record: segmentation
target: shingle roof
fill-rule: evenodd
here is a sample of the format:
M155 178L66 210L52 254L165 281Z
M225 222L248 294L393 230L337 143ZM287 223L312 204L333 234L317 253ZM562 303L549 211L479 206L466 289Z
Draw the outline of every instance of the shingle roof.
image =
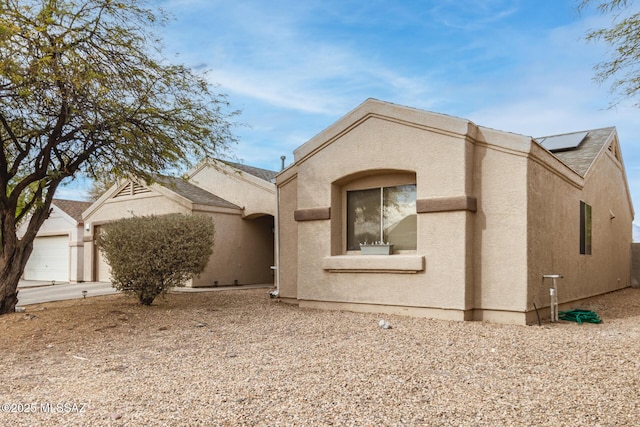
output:
M183 179L174 177L162 176L157 179L158 183L179 195L197 204L219 207L241 209L240 207L207 191L188 182Z
M615 132L615 127L608 127L599 129L589 130L587 134L580 144L576 148L560 151L554 151L551 153L581 176L584 177L590 166L601 151L604 144L609 140L612 133Z
M77 221L82 223L82 213L92 205L92 202L87 202L71 200L59 199L53 199L52 204L58 208Z
M250 166L232 162L224 160L220 160L224 163L234 168L259 178L266 181L270 182L277 176L278 172L260 168Z

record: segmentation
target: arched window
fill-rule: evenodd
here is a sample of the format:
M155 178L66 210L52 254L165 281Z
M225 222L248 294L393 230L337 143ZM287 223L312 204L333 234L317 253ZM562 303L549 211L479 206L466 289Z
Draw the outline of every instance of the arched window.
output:
M347 191L346 196L347 201L346 206L347 250L358 250L360 244L367 243L381 242L393 244L396 250L415 250L417 241L416 202L416 184L406 184L393 186Z
M333 231L332 254L336 255L342 253L360 250L360 244L382 242L394 245L394 251L416 250L417 246L416 183L416 176L414 172L391 170L375 170L373 171L363 171L343 178L333 183L334 198L332 210L340 215L332 215Z

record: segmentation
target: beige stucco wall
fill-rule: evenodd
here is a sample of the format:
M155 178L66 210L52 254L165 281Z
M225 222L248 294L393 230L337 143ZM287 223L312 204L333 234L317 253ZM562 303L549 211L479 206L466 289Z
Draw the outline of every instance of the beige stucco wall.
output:
M293 165L278 176L279 187L278 192L280 210L278 215L279 251L279 293L281 298L285 300L297 300L298 262L298 224L294 218L294 211L297 205L297 192L298 194L296 169Z
M191 173L188 181L244 209L243 216L252 217L267 214L275 217L275 184L263 180L245 172L241 172L220 162L216 162L214 167L206 163L202 164Z
M585 255L579 255L580 229L579 213L580 208L581 190L585 181L541 147L533 146L532 160L529 164L528 203L528 287L527 310L533 310L535 306L546 314L550 302L549 289L552 285L552 279L543 279L543 275L561 274L565 278L557 280L559 300L566 300L577 284L574 269L584 259Z
M605 147L604 155L598 157L585 177L585 184L582 194L583 200L592 206L593 238L593 246L591 258L584 257L584 267L578 277L580 291L575 294L576 298L580 298L617 290L630 285L630 273L631 269L630 258L632 238L632 232L633 210L630 196L627 190L624 170L622 166ZM574 296L571 292L569 298Z
M544 311L548 303L548 283L542 283L542 274L564 274L559 286L560 303L579 299L628 286L632 211L622 165L608 152L598 158L584 180L529 137L476 126L464 120L369 100L295 151L295 163L276 178L280 190L281 296L310 307L401 313L461 320L480 320L522 324L534 320L533 303ZM345 250L344 191L393 184L399 176L416 176L418 206L417 223L417 249L384 257L367 256ZM593 256L579 256L579 200L593 205ZM433 206L449 206L440 212ZM610 220L610 210L617 218Z
M266 216L252 220L242 219L240 215L234 214L207 213L213 218L216 229L215 241L213 253L207 266L202 274L192 280L192 287L214 286L216 280L219 286L232 285L237 280L239 285L248 284L266 284L273 283L273 279L271 267L273 263L273 218Z
M558 280L558 297L561 304L620 289L630 285L630 270L631 226L633 215L622 164L609 153L605 144L603 154L597 158L583 179L558 162L554 162L552 156L541 148L537 148L536 154L547 163L531 162L529 169L529 224L528 228L529 252L529 286L528 309L532 310L534 302L538 307L548 307L550 280L543 282L542 274L563 274L563 278ZM581 255L579 250L580 234L580 200L592 206L592 255Z
M213 217L216 229L214 251L204 273L192 280L191 286L213 286L217 280L219 286L233 284L236 279L239 284L273 283L271 267L273 263L273 219L269 215L253 219L242 219L242 210L236 209L204 207L190 207L186 201L177 197L172 197L153 191L149 193L106 199L93 210L88 211L85 221L89 229L85 234L85 277L95 280L96 274L95 227L133 214L137 216L152 215L160 215L172 213L192 214L204 214Z
M462 319L472 307L473 299L469 294L473 281L469 255L472 250L468 241L473 232L473 213L466 211L422 213L417 217L418 241L416 250L388 257L388 262L376 257L369 259L359 254L346 254L342 240L336 247L335 240L343 238L340 232L336 233L332 222L342 223L342 208L336 201L350 182L368 175L385 177L403 173L415 174L418 199L437 199L467 196L473 181L473 146L467 135L476 129L466 121L438 115L425 118L423 113L411 118L418 122L389 120L382 115L388 105L376 105L378 114L362 116L357 111L295 152L297 179L288 182L281 187L282 296L294 295L292 280L297 275L296 296L303 303L349 303L374 306L381 310L393 305L403 312L414 308L451 310L451 317ZM331 219L290 222L294 210L331 208ZM288 255L296 246L297 241L297 270L295 276ZM417 272L397 272L407 265L420 265ZM293 171L278 176L278 182L283 183ZM295 230L298 236L286 232L285 226Z
M478 210L474 216L475 229L473 250L474 302L474 319L479 320L488 320L509 323L520 323L523 321L511 313L524 312L526 305L527 261L526 246L527 212L526 188L527 178L527 158L531 140L521 136L479 127L474 160L474 190L478 200Z

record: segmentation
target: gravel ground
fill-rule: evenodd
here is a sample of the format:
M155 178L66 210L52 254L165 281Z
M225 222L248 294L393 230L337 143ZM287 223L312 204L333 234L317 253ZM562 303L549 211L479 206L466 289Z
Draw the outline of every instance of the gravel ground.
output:
M137 306L135 299L118 295L28 306L26 312L0 316L2 372L0 376L0 426L77 425L107 426L322 425L391 426L409 425L466 426L640 426L640 289L627 289L590 300L580 308L595 310L604 320L602 324L557 323L540 326L509 326L475 322L454 322L385 315L393 329L380 329L381 315L301 309L269 299L266 289L168 295L150 307Z

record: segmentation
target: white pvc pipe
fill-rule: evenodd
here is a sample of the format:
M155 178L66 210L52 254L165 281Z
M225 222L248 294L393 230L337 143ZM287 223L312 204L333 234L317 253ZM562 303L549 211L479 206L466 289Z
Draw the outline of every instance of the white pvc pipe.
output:
M274 226L275 266L271 268L275 269L275 280L276 290L271 293L271 296L276 298L279 297L280 285L280 259L279 218L279 188L276 183L275 191L276 207L275 211ZM275 179L274 182L275 185Z

